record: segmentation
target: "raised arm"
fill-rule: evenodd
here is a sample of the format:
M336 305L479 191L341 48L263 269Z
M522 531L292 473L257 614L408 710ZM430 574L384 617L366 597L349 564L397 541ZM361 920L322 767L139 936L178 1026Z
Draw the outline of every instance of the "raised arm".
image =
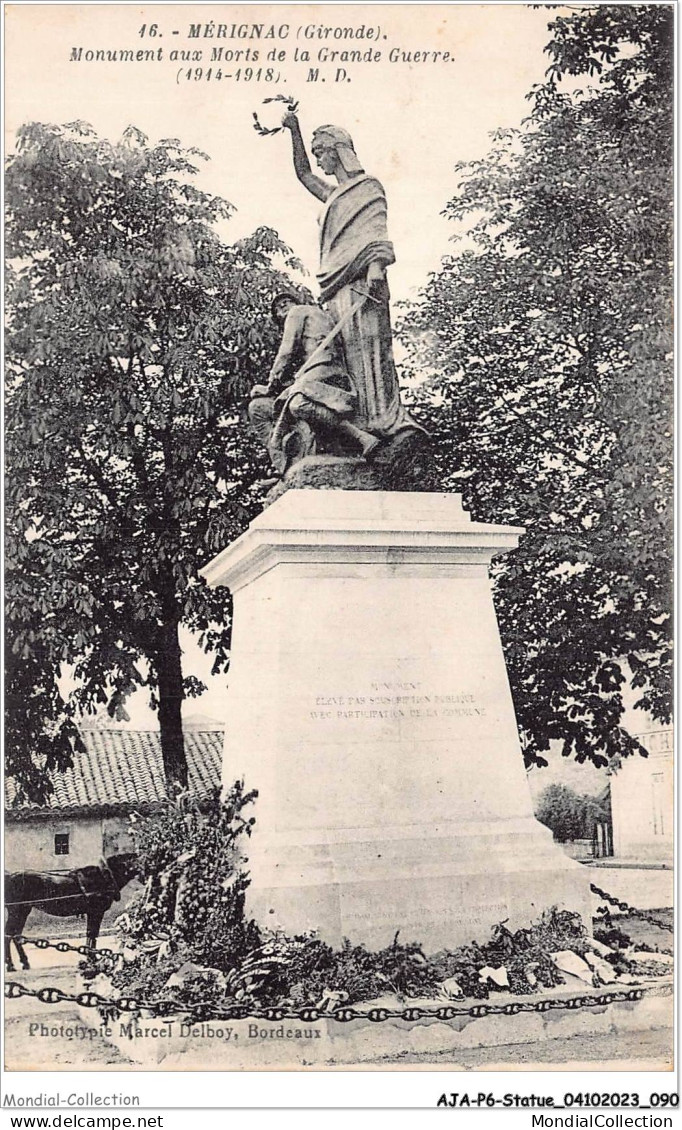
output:
M309 192L321 201L326 201L333 190L333 186L316 176L312 171L305 147L298 119L294 113L289 112L284 116L282 123L283 127L289 129L291 133L293 161L296 175L298 179Z

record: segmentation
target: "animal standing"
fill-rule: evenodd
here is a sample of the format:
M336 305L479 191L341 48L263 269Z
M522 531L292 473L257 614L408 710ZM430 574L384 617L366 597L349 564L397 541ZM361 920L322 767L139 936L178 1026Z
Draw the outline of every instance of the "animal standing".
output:
M119 901L121 889L135 876L135 853L125 853L110 857L99 866L89 866L62 873L25 871L5 874L5 904L7 911L5 931L5 958L7 971L14 971L10 946L13 940L23 969L30 968L29 961L18 938L22 935L28 916L34 907L54 916L63 917L86 916L86 938L88 947L95 948L103 916L115 901Z

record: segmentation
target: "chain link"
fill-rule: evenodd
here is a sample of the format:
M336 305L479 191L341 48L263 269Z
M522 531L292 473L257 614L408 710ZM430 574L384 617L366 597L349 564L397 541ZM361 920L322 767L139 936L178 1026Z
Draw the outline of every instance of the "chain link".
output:
M590 887L592 892L613 906L615 906L624 913L628 913L647 922L652 925L657 927L662 930L673 933L674 929L673 925L661 922L651 915L642 910L638 909L608 893L591 882Z
M165 1001L158 1001L151 1003L142 1002L133 998L121 998L116 1000L107 998L96 992L90 990L77 993L69 993L52 986L35 989L28 987L16 982L5 982L5 997L13 999L24 996L37 999L43 1003L52 1004L64 1001L86 1007L100 1007L109 1009L114 1008L122 1012L138 1012L143 1009L157 1012L170 1007L177 1007L177 1002Z
M54 949L61 953L72 952L85 956L101 956L113 958L120 956L115 952L105 947L101 948L94 948L83 944L75 946L64 941L54 942L46 938L40 938L19 935L11 937L13 941L22 946L29 944L39 949Z
M672 984L662 984L566 998L557 998L534 1001L521 1000L502 1004L482 1003L467 1008L454 1005L445 1005L430 1009L414 1006L401 1009L377 1008L361 1011L351 1006L340 1006L330 1013L308 1005L297 1010L282 1007L258 1008L237 1004L218 1008L210 1019L221 1020L253 1019L277 1022L285 1020L315 1021L321 1019L332 1019L343 1024L362 1018L374 1023L396 1020L411 1022L423 1019L450 1020L460 1017L483 1018L492 1015L515 1015L521 1012L546 1012L552 1010L573 1010L604 1005L620 1001L631 1002L642 999L646 995L667 995L672 992ZM178 1008L178 1002L171 1000L143 1001L133 997L107 998L91 990L71 995L55 987L33 989L11 981L5 983L5 997L12 999L24 996L35 998L46 1005L66 1001L85 1007L93 1007L129 1013L137 1013L144 1010L158 1017ZM73 946L64 941L53 942L48 939L19 936L15 939L22 945L31 944L40 949L52 948L60 952L74 952L87 957L94 956L115 958L119 954L107 948L95 949L86 945ZM673 932L673 926L661 922L645 912L633 907L591 883L592 892L620 910L634 915L663 930ZM210 1007L211 1002L194 1002Z
M461 1017L480 1019L492 1015L515 1015L521 1012L546 1012L550 1010L575 1010L606 1005L618 1002L635 1002L647 995L669 995L672 991L672 984L655 985L589 994L568 998L478 1004L470 1007L442 1006L431 1009L418 1006L401 1009L380 1007L363 1010L350 1006L343 1006L329 1013L311 1007L293 1008L255 1008L238 1004L215 1009L213 1015L201 1019L224 1020L250 1019L277 1022L288 1020L310 1021L329 1019L344 1023L359 1019L380 1023L390 1020L410 1022L426 1019L446 1021ZM126 1013L150 1012L157 1017L178 1009L178 1001L160 1000L147 1002L130 997L122 997L114 1000L92 991L71 994L54 987L33 989L15 982L5 982L5 996L12 999L24 996L38 999L41 1003L54 1004L65 1001L87 1007L113 1009Z

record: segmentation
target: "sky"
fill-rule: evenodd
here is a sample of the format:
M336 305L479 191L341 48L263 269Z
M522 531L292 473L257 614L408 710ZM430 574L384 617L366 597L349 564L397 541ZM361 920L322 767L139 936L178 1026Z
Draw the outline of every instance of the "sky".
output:
M273 117L261 100L276 92L292 95L299 101L299 116L307 143L315 126L329 122L349 129L364 167L383 182L388 197L390 232L398 257L390 278L394 301L411 297L436 267L447 246L448 226L440 213L455 189L454 163L483 156L491 129L518 125L529 107L525 97L532 84L541 81L549 60L543 53L548 21L559 13L524 5L165 5L9 5L6 9L6 125L8 147L18 125L31 120L62 123L84 118L103 136L116 139L132 123L154 140L173 136L211 156L200 177L201 187L227 198L238 210L224 233L236 239L264 223L276 229L313 273L316 267L318 203L299 185L293 173L288 134L262 138L253 129L252 113ZM169 60L170 50L203 49L205 72L213 47L269 49L274 41L188 37L189 23L288 23L291 34L275 44L288 52L279 85L231 80L178 80L179 66ZM308 66L291 58L296 47L313 55L320 49L382 50L382 61L347 67L352 81L335 83L336 64L324 68L325 82L307 83ZM159 44L166 54L161 61L140 63L70 61L72 50L156 49ZM294 28L357 28L380 20L381 40L296 39ZM391 51L450 51L451 61L391 62L385 57ZM156 22L162 38L138 34Z
M204 151L211 159L200 171L198 186L229 200L237 210L221 234L235 240L263 224L275 228L313 275L317 264L317 219L321 205L300 186L293 173L288 133L261 138L253 128L253 112L270 125L278 121L279 107L262 103L271 94L286 94L298 99L301 125L308 145L313 128L329 122L350 131L363 166L383 183L389 204L389 230L397 256L389 278L393 302L413 298L448 250L449 225L440 214L456 188L455 162L481 158L487 150L491 130L519 125L528 111L527 92L545 76L547 23L561 12L512 4L299 5L95 4L6 6L5 114L6 146L11 152L17 127L29 121L60 123L87 120L101 136L116 140L131 123L155 140L172 137ZM223 719L226 680L210 678L211 660L185 636L185 670L209 683L208 693L186 704L186 711ZM210 67L213 49L261 51L260 64L280 71L277 85L258 78L256 62L238 60ZM320 50L382 51L381 60L354 64L314 58ZM142 691L130 700L131 726L153 727L155 720ZM152 56L139 61L85 59L88 52L149 51ZM287 30L271 40L250 38L252 24ZM203 51L201 61L170 58L173 51ZM209 26L212 36L190 36L190 24ZM287 55L271 65L263 57L270 49ZM318 81L306 82L310 66L320 67ZM310 62L293 58L296 51L310 53ZM342 81L335 81L339 65L347 72ZM80 61L70 56L82 49Z

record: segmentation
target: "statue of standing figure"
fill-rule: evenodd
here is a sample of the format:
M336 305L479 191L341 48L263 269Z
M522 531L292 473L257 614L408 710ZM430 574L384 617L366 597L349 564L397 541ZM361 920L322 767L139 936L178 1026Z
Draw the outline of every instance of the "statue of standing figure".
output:
M388 237L386 196L380 181L364 172L349 133L340 127L325 124L314 131L311 150L321 171L335 178L336 186L313 173L296 114L288 111L281 124L291 133L294 170L301 184L324 205L320 218L320 264L317 276L324 310L316 306L317 315L305 317L289 311L287 322L315 325L317 333L308 334L309 348L305 356L299 354L299 377L324 357L333 358L336 370L346 373L350 397L317 395L318 411L304 396L280 396L272 403L287 407L288 416L275 406L268 445L274 465L281 473L292 460L281 454L285 423L302 409L312 431L313 444L319 422L330 436L335 427L348 438L354 432L356 450L368 461L420 438L426 437L424 431L410 416L401 401L393 354L387 267L395 261L393 246ZM252 393L258 397L274 391L281 365L277 359L268 386L256 386ZM254 423L259 411L253 401L249 412ZM283 351L291 357L285 341L290 334L284 326ZM263 426L271 409L260 408ZM296 458L305 453L295 442ZM337 373L336 386L344 386ZM306 336L299 333L299 346ZM322 328L329 328L323 340Z

